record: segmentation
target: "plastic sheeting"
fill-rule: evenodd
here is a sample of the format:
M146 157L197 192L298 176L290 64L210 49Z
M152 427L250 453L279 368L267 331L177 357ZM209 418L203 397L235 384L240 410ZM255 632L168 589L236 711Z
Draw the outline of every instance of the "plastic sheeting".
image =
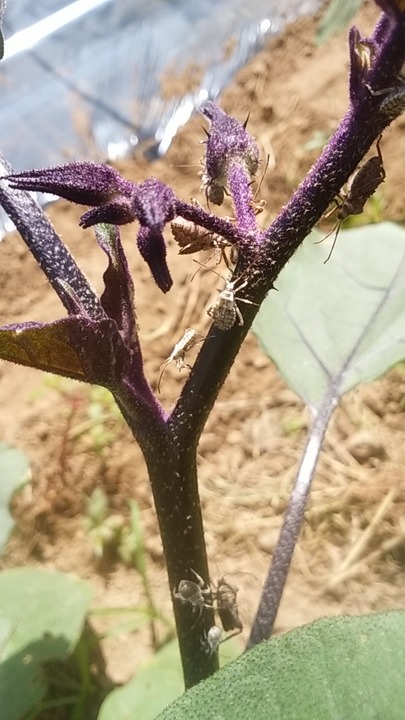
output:
M254 55L270 35L277 33L286 22L316 9L320 0L253 0L248 3L244 0L73 0L9 0L5 13L4 32L6 38L4 59L0 64L1 95L0 134L0 149L16 170L51 165L73 159L112 159L129 155L134 148L148 139L155 155L163 155L177 131L204 100L216 98L238 69ZM186 73L192 62L202 68L199 85L185 96L165 101L161 94L161 77ZM231 50L225 54L224 48L227 41Z

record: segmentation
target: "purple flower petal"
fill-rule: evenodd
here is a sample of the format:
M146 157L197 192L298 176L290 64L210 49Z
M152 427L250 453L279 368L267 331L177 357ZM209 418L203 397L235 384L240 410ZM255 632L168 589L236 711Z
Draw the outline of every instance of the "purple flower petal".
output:
M130 197L134 191L134 184L124 179L119 172L107 165L83 161L85 162L74 162L66 165L13 173L7 177L11 188L52 193L76 203L96 206L104 203L113 198L117 193Z
M222 204L223 192L228 186L228 176L230 165L234 163L243 164L250 176L254 175L257 170L259 161L259 151L256 143L246 130L243 124L229 116L211 102L207 102L200 111L210 120L211 126L208 134L205 167L203 178L203 185L207 193L207 197L215 204Z
M125 197L115 199L100 207L97 207L85 212L81 217L79 225L83 228L87 228L102 223L106 223L114 225L121 225L133 222L136 218L133 209L132 203Z
M137 191L133 198L133 205L134 213L142 226L155 230L162 231L166 223L172 221L176 214L176 199L172 190L162 182L154 178L149 178L137 186Z
M138 234L137 241L138 248L142 256L149 266L153 277L159 288L165 293L169 291L173 283L166 261L166 245L162 233L151 230L146 227L141 227Z

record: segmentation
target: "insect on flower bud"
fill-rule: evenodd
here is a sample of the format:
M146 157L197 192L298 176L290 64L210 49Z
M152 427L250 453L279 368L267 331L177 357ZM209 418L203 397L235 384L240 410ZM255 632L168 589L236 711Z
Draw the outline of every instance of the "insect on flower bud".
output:
M209 120L211 124L206 143L206 155L202 177L202 186L208 200L217 205L221 205L228 186L228 176L230 168L233 164L238 164L243 166L250 177L256 173L259 162L259 150L256 143L246 130L246 126L234 118L230 117L222 110L211 102L207 102L203 107L201 111Z

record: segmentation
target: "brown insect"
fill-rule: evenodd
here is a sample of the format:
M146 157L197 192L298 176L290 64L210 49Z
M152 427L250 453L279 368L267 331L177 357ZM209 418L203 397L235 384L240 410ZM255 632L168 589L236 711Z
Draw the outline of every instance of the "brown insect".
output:
M394 119L405 111L405 82L401 88L401 86L393 90L382 102L380 108L381 112L382 112L390 118Z
M189 254L214 247L214 244L219 241L220 236L207 230L192 222L177 216L171 223L171 228L173 236L180 249L178 254ZM192 201L191 205L199 205L196 201Z
M212 249L217 256L216 261L217 266L223 259L228 269L237 262L237 248L219 234L208 231L194 223L188 221L181 218L176 218L171 224L172 234L180 249L179 254L184 255ZM230 259L228 259L226 252L230 248Z
M211 178L209 173L207 171L204 158L202 161L203 170L198 174L201 176L201 189L204 193L206 198L207 204L212 203L215 205L219 206L223 203L225 194L228 195L225 185L226 183L226 178Z
M259 194L267 171L269 167L270 161L270 154L267 152L265 165L260 180L250 204L254 211L255 215L261 214L264 210L267 204L266 200L262 199L258 200L257 198ZM273 158L274 160L274 154L272 151Z
M380 184L384 181L386 176L380 146L381 134L376 143L377 155L370 158L354 172L347 184L346 192L339 194L334 201L337 206L336 218L337 222L330 232L321 242L334 233L335 234L331 249L325 261L325 264L330 258L336 243L337 237L343 221L347 219L350 215L357 215L362 213L366 202L374 193ZM328 213L325 217L327 217L332 213ZM334 208L331 212L335 212Z
M216 607L222 626L225 631L238 630L240 633L243 629L243 625L239 615L238 607L236 599L238 591L237 587L232 585L226 581L224 577L219 578L216 590L214 594L216 602Z
M207 202L219 206L223 204L225 194L227 194L225 187L215 180L212 180L205 185L205 191Z

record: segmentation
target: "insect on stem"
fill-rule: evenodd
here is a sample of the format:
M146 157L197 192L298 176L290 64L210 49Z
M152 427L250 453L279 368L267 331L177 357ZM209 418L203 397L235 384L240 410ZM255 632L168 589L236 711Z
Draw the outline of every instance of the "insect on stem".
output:
M170 355L159 367L163 367L159 376L157 387L158 392L160 393L161 383L162 378L165 371L170 362L174 361L176 366L179 371L184 368L191 369L191 366L185 362L185 354L198 343L203 341L205 339L201 335L191 328L187 328L182 337L176 345Z
M177 590L173 594L174 598L178 599L183 604L189 604L194 613L197 610L199 618L204 608L213 608L213 601L211 588L205 584L203 579L193 570L191 571L196 580L180 580Z
M179 250L179 255L193 254L202 251L214 250L217 266L223 260L225 264L229 269L236 264L238 254L236 246L231 243L227 239L216 233L208 231L194 223L177 217L171 224L171 228L173 236L180 249ZM197 201L192 200L192 204L196 206L198 205ZM227 253L229 251L229 260ZM207 262L212 258L210 257Z
M321 240L316 243L322 242L335 233L331 249L324 263L328 262L334 249L342 223L351 215L358 215L362 213L366 202L374 193L380 184L384 181L386 176L380 145L382 136L381 133L376 142L376 146L377 154L368 159L363 165L359 166L348 181L346 191L340 193L334 200L337 207L336 217L337 221L331 231ZM334 209L324 217L328 217Z
M242 633L243 625L239 615L238 607L236 598L238 591L237 587L227 582L223 576L218 581L215 597L216 597L217 609L224 631L236 630Z
M379 109L380 112L390 119L394 119L404 112L405 108L405 79L402 73L405 68L402 68L401 72L398 76L399 84L391 87L375 90L366 82L366 87L373 96L385 96L381 102Z
M219 646L223 639L224 631L216 625L212 625L209 629L202 641L203 646L205 650L210 656L218 651Z
M246 298L240 298L236 299L236 293L248 285L248 281L244 280L241 284L237 285L239 278L231 281L232 273L229 274L228 278L225 278L213 269L208 267L208 269L222 279L225 283L225 287L219 294L217 301L207 309L207 313L212 319L215 326L224 331L231 329L237 320L241 327L244 323L243 318L240 310L237 302L241 302L252 305L256 304ZM204 265L195 260L196 263L204 267Z

